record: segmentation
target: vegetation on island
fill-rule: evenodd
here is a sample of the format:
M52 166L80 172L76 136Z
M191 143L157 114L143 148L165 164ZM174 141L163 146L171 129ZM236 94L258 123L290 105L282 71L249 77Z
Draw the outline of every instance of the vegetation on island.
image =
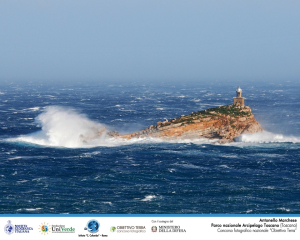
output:
M182 123L181 125L187 124L204 121L204 120L217 119L220 117L226 117L228 116L232 118L247 117L251 116L253 114L246 107L242 107L235 105L225 105L227 106L222 106L208 109L192 113L192 114L184 116L184 115L178 118L173 119L169 121L160 123L160 124L165 125L173 124Z
M191 114L192 115L197 114L212 115L220 115L220 114L233 117L247 117L251 115L251 112L247 111L243 111L244 107L242 107L235 105L225 105L227 106L222 106L214 108L206 109L208 110L201 111Z

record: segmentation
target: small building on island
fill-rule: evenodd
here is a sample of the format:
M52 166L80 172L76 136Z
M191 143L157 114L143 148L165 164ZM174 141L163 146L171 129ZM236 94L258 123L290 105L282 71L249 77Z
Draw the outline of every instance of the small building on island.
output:
M241 90L240 85L236 91L236 97L233 97L234 101L234 105L243 106L244 106L244 97L242 97L242 88Z

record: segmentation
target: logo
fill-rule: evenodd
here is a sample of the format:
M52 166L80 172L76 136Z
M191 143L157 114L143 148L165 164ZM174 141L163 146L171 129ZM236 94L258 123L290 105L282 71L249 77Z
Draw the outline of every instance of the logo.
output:
M5 224L4 230L6 234L10 235L14 233L14 229L15 229L13 225L12 226L10 219L6 225Z
M9 220L7 225L5 225L4 229L5 233L6 233L10 235L15 232L16 233L31 233L29 232L33 230L33 228L31 227L26 226L28 225L15 225L11 224L11 221Z
M39 224L39 231L42 235L46 235L50 233L51 231L51 225L48 225L50 224L44 222L44 224L43 222L40 226Z
M75 228L72 227L66 228L65 225L52 225L52 233L75 233Z
M111 227L111 232L114 231L112 232L121 233L146 233L146 227L144 226L132 226L128 225L126 226L121 226Z
M97 220L93 220L95 219L88 221L88 222L85 228L84 229L84 230L88 230L88 232L93 233L94 233L98 232L100 225Z
M157 227L156 226L152 226L151 230L153 231L151 232L157 232Z

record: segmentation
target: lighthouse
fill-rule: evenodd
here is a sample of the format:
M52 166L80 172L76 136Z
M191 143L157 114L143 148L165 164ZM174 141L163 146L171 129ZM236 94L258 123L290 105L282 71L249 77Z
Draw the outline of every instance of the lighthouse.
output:
M234 105L243 106L244 106L244 97L242 97L242 88L241 90L240 85L236 91L236 97L232 98L234 99Z

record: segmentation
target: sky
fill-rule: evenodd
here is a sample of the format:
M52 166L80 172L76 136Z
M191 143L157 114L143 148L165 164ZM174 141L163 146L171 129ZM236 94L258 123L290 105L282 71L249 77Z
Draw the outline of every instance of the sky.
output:
M280 80L300 81L300 0L248 0L213 0L201 1L179 0L49 0L0 0L0 82L13 80L24 81L34 80L47 81L55 80L62 81L78 80L109 81L199 81L224 80L259 81Z

